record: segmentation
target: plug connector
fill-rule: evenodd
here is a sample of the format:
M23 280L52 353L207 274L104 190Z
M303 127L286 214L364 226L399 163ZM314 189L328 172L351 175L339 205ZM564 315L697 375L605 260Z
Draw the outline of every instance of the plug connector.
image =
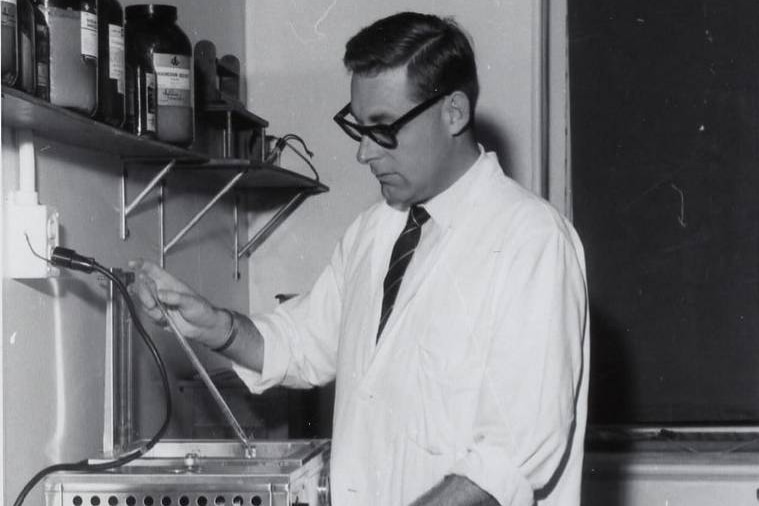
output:
M50 261L53 265L73 270L77 270L87 273L91 273L95 268L96 263L94 258L86 257L77 253L76 251L62 247L56 247L52 250Z

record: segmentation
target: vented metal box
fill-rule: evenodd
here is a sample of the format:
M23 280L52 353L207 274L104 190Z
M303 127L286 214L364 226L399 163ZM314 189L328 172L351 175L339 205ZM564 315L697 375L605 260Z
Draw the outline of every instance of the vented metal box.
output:
M97 473L77 473L59 472L48 477L45 482L46 506L262 506L329 505L329 440L252 441L255 456L246 457L242 445L235 440L166 440L159 443L143 457L119 468Z

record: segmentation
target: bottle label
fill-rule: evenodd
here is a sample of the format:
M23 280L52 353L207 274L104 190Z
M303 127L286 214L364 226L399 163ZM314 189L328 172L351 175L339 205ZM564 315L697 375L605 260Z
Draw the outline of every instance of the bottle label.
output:
M98 24L97 15L91 12L83 11L81 13L81 53L83 57L98 58Z
M17 19L16 0L2 0L1 11L2 9L2 26L11 26L15 27L17 23Z
M124 40L124 31L123 26L108 24L109 36L109 78L117 82L117 91L120 95L125 93L125 80L124 67L125 63Z
M164 53L155 53L153 58L154 68L157 74L158 96L158 106L167 106L191 107L191 59L187 56Z
M37 89L45 89L49 87L49 65L45 63L40 63L38 62L36 67L37 69L36 73L37 85Z
M157 110L156 98L156 91L157 83L156 74L151 72L146 72L145 75L147 97L146 98L147 103L146 114L146 130L152 132L157 132L157 118L156 114Z

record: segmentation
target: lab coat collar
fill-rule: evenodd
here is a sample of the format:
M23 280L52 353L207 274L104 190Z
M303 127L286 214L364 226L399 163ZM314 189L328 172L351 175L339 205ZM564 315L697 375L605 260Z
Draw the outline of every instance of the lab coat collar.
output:
M477 175L481 170L487 155L482 145L478 145L480 153L478 158L455 183L439 194L427 201L423 206L430 215L435 225L444 230L454 227L457 214L457 209L470 193L470 189Z

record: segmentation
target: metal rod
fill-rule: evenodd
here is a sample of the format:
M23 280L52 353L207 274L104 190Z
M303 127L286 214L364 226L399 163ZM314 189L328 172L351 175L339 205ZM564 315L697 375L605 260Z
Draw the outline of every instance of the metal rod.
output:
M232 111L227 111L226 116L225 144L224 153L225 157L233 157L233 148L234 136L232 120Z
M235 252L234 259L234 277L235 281L240 279L239 257L236 253L239 247L239 195L235 194L234 200L233 213L234 247L233 251Z
M121 239L126 240L128 236L127 222L126 217L126 203L127 197L126 193L127 179L127 170L125 166L122 166L121 191Z
M227 193L234 187L234 185L247 173L247 168L233 177L211 200L207 205L192 218L189 222L163 249L164 253L168 253L171 248L188 232L191 228L195 226L200 219Z
M260 151L259 155L261 161L266 161L268 148L266 138L266 129L262 127L259 131L260 139Z
M132 322L125 299L118 297L116 307L119 312L117 340L115 342L119 359L117 366L119 385L117 391L119 399L117 418L116 447L123 451L130 447L134 434L133 418L134 414L134 381L132 328Z
M105 337L104 391L103 432L103 453L108 454L113 454L116 443L116 414L117 394L116 367L117 357L115 351L115 345L118 323L117 311L115 307L117 294L112 281L108 283L108 296L106 302L106 319L107 323ZM112 274L117 275L116 269L111 269Z
M276 213L239 251L237 255L239 258L246 254L249 256L288 215L292 213L307 197L307 192L301 192L297 194Z
M159 243L161 247L160 250L160 265L163 269L165 266L165 250L164 246L165 238L165 183L162 183L159 188Z
M180 330L172 317L158 298L155 285L152 283L146 283L151 291L157 306L177 339L181 347L187 355L193 366L227 420L230 424L244 447L246 457L251 458L255 456L255 449L229 407L213 382L202 363L197 356L185 337Z
M177 160L172 160L158 173L154 177L137 197L125 208L125 215L128 216L134 209L147 195L165 176L174 166Z

